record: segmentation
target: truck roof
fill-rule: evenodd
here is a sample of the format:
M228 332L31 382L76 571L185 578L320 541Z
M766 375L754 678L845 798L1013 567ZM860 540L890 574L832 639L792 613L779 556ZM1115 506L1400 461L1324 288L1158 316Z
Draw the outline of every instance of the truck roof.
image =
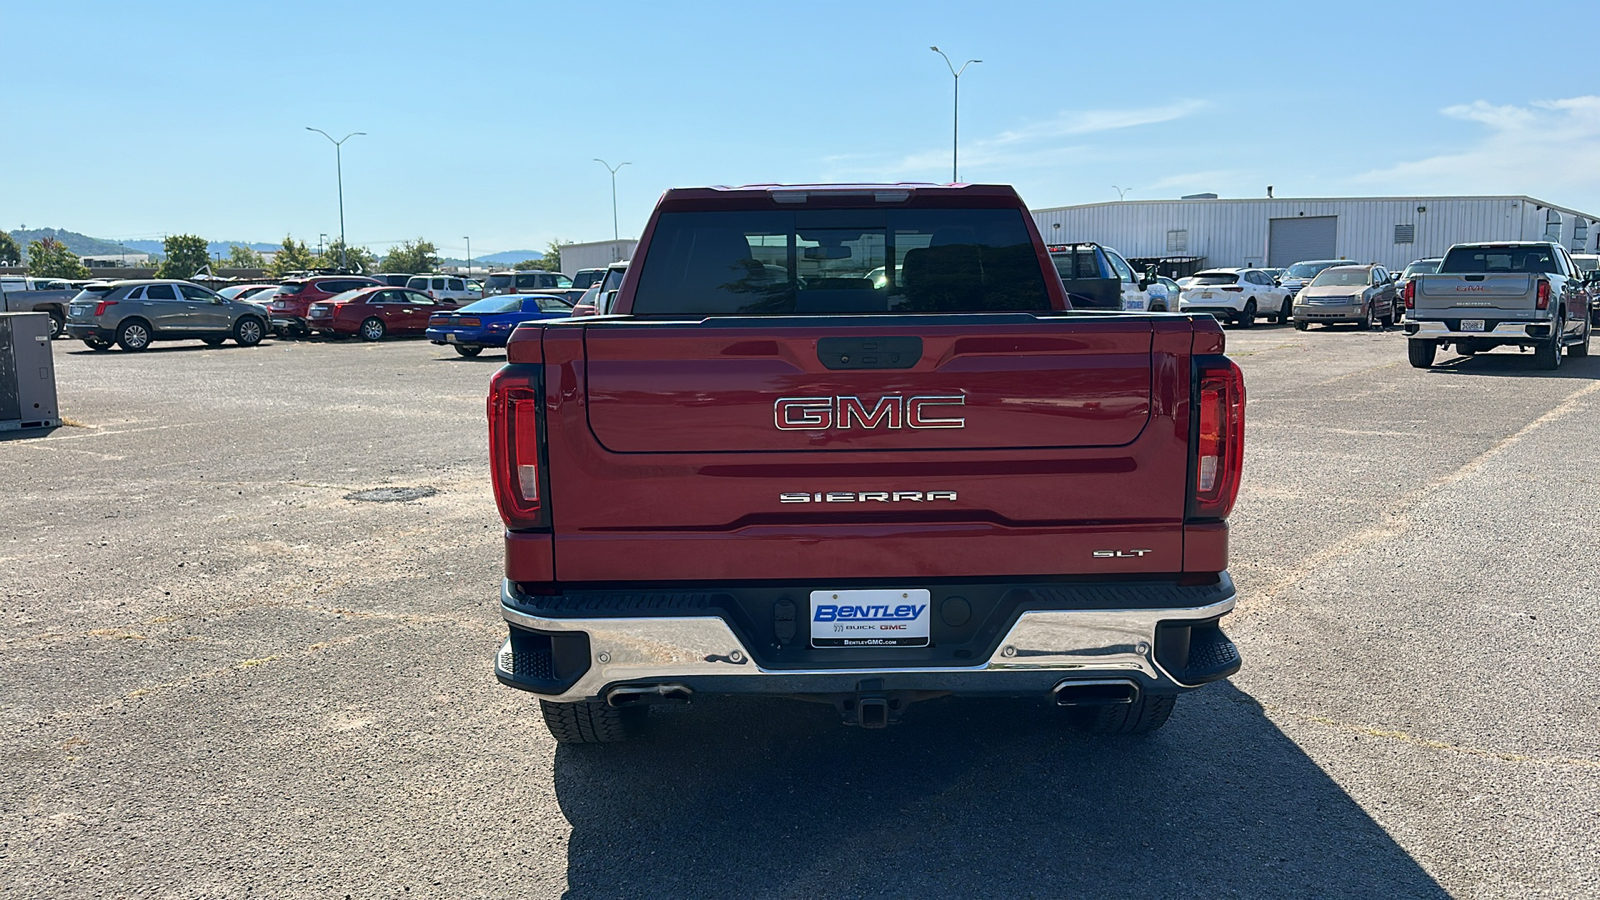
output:
M660 202L661 210L726 209L732 208L781 209L804 208L813 195L825 197L830 208L845 206L873 207L892 204L899 207L940 206L1005 208L1022 207L1019 195L1011 185L979 184L943 184L909 183L865 184L761 184L680 188L668 189Z

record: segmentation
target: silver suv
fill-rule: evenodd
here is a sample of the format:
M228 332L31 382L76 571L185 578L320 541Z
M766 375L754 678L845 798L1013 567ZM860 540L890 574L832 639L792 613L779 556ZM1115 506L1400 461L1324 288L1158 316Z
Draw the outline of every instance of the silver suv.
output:
M114 342L127 351L145 351L152 341L197 339L216 347L230 337L243 347L259 344L267 332L269 315L265 307L246 301L230 300L197 285L178 280L132 280L90 285L73 297L68 306L66 332L96 350L107 350Z

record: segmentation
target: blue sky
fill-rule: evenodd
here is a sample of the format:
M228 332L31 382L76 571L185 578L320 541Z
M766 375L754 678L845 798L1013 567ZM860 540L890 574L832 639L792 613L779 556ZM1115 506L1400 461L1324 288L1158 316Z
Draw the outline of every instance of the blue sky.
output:
M962 180L1012 182L1035 208L1105 200L1166 198L1206 190L1229 196L1329 196L1524 193L1600 215L1600 98L1583 43L1568 60L1530 53L1544 38L1492 31L1508 8L1502 3L998 3L914 2L698 3L321 3L8 4L0 40L0 65L10 74L0 151L0 226L59 227L120 240L191 231L214 240L315 239L338 231L333 147L304 127L369 133L345 144L345 203L349 240L382 251L391 242L422 235L457 256L470 235L474 254L611 237L610 176L593 158L632 162L617 175L622 236L635 235L662 190L674 186L781 181L948 181L951 78L933 43L956 59L982 58L961 80ZM1565 7L1540 7L1538 35L1563 17ZM1594 30L1574 16L1574 34Z

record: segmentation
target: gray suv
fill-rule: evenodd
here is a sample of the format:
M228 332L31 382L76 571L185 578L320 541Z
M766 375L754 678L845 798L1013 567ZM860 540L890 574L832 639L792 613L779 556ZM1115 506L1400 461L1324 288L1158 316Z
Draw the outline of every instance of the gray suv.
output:
M247 301L231 300L189 282L174 280L132 280L89 285L69 301L66 332L96 350L107 350L115 343L128 351L145 351L152 341L197 339L216 347L230 337L242 346L256 346L267 333L269 315L265 307Z

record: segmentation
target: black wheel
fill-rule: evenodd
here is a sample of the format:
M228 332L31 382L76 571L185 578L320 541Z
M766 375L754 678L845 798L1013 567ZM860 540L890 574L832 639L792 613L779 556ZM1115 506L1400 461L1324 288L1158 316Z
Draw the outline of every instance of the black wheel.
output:
M226 338L212 337L208 337L206 338L202 338L202 342L212 347L216 347L221 346L224 342Z
M1375 312L1374 305L1369 303L1365 308L1364 318L1361 324L1362 330L1376 330L1378 321Z
M92 350L97 351L108 351L112 346L112 342L99 338L85 338L82 342Z
M51 319L51 328L50 337L52 340L61 338L66 336L66 321L64 316L52 310L49 314Z
M602 700L564 703L541 700L540 704L545 724L557 743L570 744L614 743L627 740L639 731L648 713L645 706L614 708Z
M380 320L374 316L363 321L359 328L359 335L363 341L374 342L381 340L386 332L386 325Z
M454 345L455 351L461 356L470 358L478 356L482 352L483 347L462 345Z
M1243 310L1235 321L1240 327L1249 328L1254 326L1257 310L1257 305L1253 297L1246 302Z
M1417 368L1428 368L1432 366L1439 345L1435 341L1427 340L1408 340L1408 356L1410 364Z
M1396 316L1393 308L1391 304L1387 313L1381 317L1382 326L1386 329L1392 327L1396 321Z
M1142 691L1133 703L1098 706L1072 707L1065 709L1068 720L1077 728L1093 734L1116 735L1147 733L1160 728L1166 723L1175 705L1176 697L1171 695L1156 696Z
M151 340L151 333L149 325L142 320L132 319L123 322L116 331L116 342L124 351L137 352L147 349Z
M1574 344L1567 348L1568 355L1575 358L1581 358L1589 356L1589 350L1590 340L1593 328L1592 324L1586 323L1584 328L1583 337L1580 343Z
M236 324L234 330L234 340L241 346L249 347L259 344L265 336L266 326L257 318L253 316L244 316Z
M1535 346L1534 354L1536 367L1543 370L1555 370L1560 367L1562 360L1562 337L1564 330L1564 320L1558 316L1552 324L1552 335L1549 339Z
M1304 321L1294 322L1296 330L1303 332L1309 330L1309 323Z
M1292 298L1286 298L1282 303L1277 320L1278 324L1289 324L1292 317Z

